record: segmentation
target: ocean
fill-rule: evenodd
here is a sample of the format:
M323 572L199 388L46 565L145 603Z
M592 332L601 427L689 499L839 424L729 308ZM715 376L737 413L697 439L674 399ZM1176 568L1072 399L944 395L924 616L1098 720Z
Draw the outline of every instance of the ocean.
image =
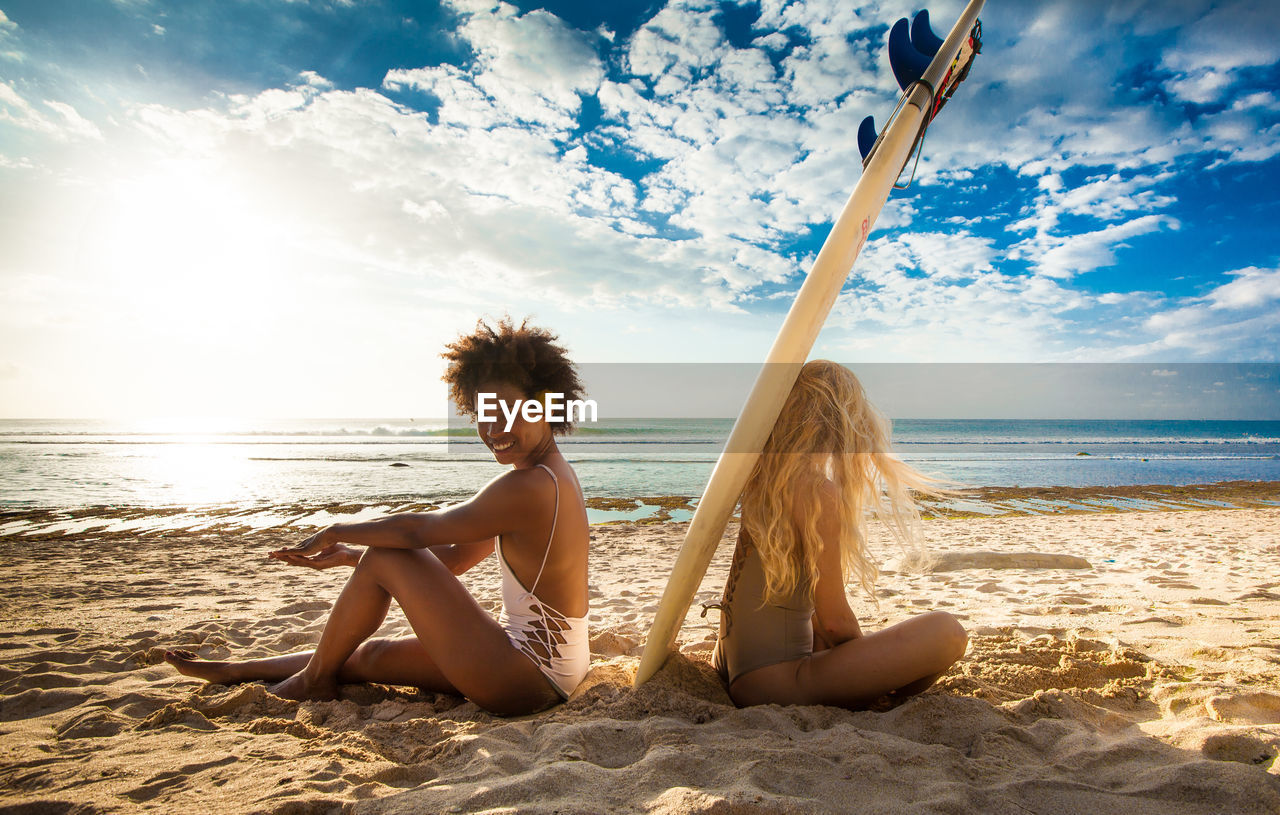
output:
M379 512L411 504L443 504L464 499L502 471L471 430L462 435L443 420L383 419L333 420L309 419L170 426L70 420L0 420L0 511L26 511L110 508L113 515L190 518L231 512L253 526L256 519L287 518L326 522L326 506L366 507ZM1106 486L1148 484L1198 484L1232 480L1280 481L1280 421L899 420L894 422L894 451L921 470L964 486ZM610 419L587 425L560 441L562 452L574 464L588 498L699 496L732 425L731 419ZM635 511L593 510L593 521L644 517L644 506ZM687 509L671 514L673 520L687 518Z

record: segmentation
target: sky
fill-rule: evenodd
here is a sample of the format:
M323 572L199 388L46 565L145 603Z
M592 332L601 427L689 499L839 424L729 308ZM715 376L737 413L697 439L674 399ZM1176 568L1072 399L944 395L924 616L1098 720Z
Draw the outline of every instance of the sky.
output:
M483 319L509 314L551 328L582 363L742 363L762 360L832 221L860 176L856 129L865 114L886 119L898 97L884 45L890 25L920 8L897 0L523 2L360 0L0 0L0 417L442 415L442 346ZM982 15L983 47L968 78L930 128L913 182L886 204L813 352L848 363L1146 363L1152 371L1192 362L1276 362L1280 356L1280 92L1280 8L1270 1L991 0ZM959 15L962 2L938 0L928 8L940 36Z

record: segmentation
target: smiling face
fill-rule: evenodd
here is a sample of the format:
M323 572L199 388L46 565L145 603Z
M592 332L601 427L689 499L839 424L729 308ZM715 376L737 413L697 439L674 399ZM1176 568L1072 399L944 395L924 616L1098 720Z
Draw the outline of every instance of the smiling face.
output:
M507 417L499 406L492 411L497 420L490 422L477 421L477 428L480 438L491 451L498 463L523 468L535 466L554 445L551 429L543 416L534 421L526 421L521 414L516 416L507 430ZM510 383L501 381L485 381L476 391L483 393L492 393L510 409L520 400L530 399L522 389Z

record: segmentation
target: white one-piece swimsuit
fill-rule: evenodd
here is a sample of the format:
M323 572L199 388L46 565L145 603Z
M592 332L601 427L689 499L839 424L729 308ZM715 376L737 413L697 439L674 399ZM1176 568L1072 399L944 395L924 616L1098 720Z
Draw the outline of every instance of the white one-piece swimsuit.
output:
M568 617L539 600L534 593L543 572L554 536L558 517L559 484L555 473L544 464L538 464L552 476L556 491L555 514L543 560L532 586L525 589L504 558L500 539L496 548L501 573L503 606L499 621L514 646L532 660L563 698L567 699L588 672L590 659L587 617Z

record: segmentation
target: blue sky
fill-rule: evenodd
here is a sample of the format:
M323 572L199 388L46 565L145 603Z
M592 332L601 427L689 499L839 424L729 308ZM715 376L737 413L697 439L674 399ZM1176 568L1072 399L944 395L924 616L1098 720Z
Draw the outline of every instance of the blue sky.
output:
M227 415L344 416L420 415L441 402L439 348L481 316L526 315L558 332L579 360L594 362L743 362L762 359L829 225L861 173L854 135L863 115L888 116L898 95L884 50L889 25L920 8L907 2L689 2L539 3L226 0L222 2L0 0L0 416ZM1280 336L1280 195L1280 11L1270 2L990 2L983 14L984 48L966 82L930 130L914 184L885 207L814 351L846 362L1276 362ZM962 3L941 0L928 6L939 34L958 16Z

